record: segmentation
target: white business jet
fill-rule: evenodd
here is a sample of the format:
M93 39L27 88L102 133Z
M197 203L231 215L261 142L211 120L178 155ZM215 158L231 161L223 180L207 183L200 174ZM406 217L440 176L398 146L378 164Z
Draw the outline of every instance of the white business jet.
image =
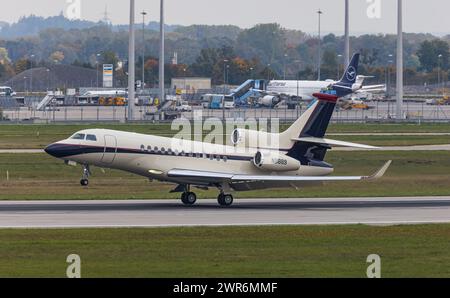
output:
M193 205L198 199L191 187L204 189L215 188L219 189L218 203L223 206L230 206L233 202L232 191L245 191L259 189L291 187L295 189L324 182L343 181L362 181L378 179L384 175L390 165L390 161L372 176L327 176L333 173L333 166L324 161L328 150L336 146L345 146L369 149L374 147L358 144L331 140L324 137L338 98L347 95L356 77L349 76L351 80L343 79L325 93L314 94L317 100L289 129L279 134L237 129L232 134L232 145L228 146L126 132L100 129L90 129L77 132L69 138L50 145L45 150L48 154L61 159L70 164L78 163L83 165L82 185L87 186L89 182L90 165L106 168L116 169L132 173L155 180L173 183L178 186L172 192L180 192L182 202L187 205ZM350 67L357 69L359 55L355 56ZM261 142L262 139L276 140L276 142Z

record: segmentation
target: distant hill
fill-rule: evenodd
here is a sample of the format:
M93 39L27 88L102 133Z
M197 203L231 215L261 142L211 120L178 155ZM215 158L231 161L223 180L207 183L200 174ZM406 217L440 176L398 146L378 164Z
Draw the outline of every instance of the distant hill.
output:
M6 22L0 22L0 38L7 39L13 39L21 37L38 35L40 32L50 28L55 29L62 29L66 30L77 29L86 29L98 26L106 25L101 22L95 22L83 20L72 20L68 19L63 15L54 16L46 18L32 15L26 17L22 17L17 23L9 24ZM146 25L146 29L157 31L159 31L159 22L151 22ZM128 30L128 25L113 25L111 30L115 31ZM181 27L178 25L165 25L166 32L172 32ZM140 29L140 23L135 25Z
M4 22L0 21L0 30L6 26L8 26L10 25L6 22Z
M244 30L236 26L230 25L218 25L214 26L210 25L190 25L192 26L180 27L176 28L174 31L182 35L186 38L198 40L224 37L228 38L232 40L237 40L238 35Z
M97 83L97 72L95 69L91 69L68 65L51 65L53 66L29 69L17 75L5 82L1 83L2 85L11 86L16 91L31 91L31 83L33 91L52 90L67 88L76 88L81 86L90 87L95 87ZM99 84L101 84L101 73L99 73Z

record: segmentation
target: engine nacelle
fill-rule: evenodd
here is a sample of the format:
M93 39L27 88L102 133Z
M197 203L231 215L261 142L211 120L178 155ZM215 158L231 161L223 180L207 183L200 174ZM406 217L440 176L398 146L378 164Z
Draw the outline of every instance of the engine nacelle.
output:
M262 131L249 130L243 129L235 129L231 135L231 141L233 145L241 147L245 147L260 148L260 147L274 149L279 149L279 134L275 134Z
M278 154L280 153L269 152L265 153L261 152L257 152L253 160L254 165L258 168L265 171L278 172L296 171L300 169L301 163L297 160L286 155Z
M260 105L267 107L271 107L275 105L279 102L279 97L270 95L269 95L262 97L259 102Z

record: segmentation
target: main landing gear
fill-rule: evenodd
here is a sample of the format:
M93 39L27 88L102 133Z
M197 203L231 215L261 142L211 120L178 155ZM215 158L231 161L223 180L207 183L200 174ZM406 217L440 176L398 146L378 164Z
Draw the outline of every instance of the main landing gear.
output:
M190 206L195 204L197 200L197 197L195 193L191 192L184 192L181 197L183 204Z
M81 186L85 186L85 187L89 185L89 176L91 175L91 171L90 170L89 165L83 165L83 175L81 180L80 181Z
M228 207L232 205L234 200L233 196L230 194L228 194L220 193L218 197L218 201L219 205L226 207Z
M182 194L181 199L182 203L187 206L191 206L195 204L197 200L197 195L193 192L190 191L190 187L189 185L184 187L184 191L185 190ZM220 206L228 207L232 205L234 200L233 196L230 194L226 194L222 189L217 199Z

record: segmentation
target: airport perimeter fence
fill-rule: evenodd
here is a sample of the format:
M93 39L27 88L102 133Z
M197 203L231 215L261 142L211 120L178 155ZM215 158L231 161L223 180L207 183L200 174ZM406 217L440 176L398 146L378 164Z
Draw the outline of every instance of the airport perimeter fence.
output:
M3 108L3 115L7 120L1 123L57 123L112 122L124 123L128 121L127 116L128 112L127 107L119 106L83 106L61 107L51 107L39 112L35 108L15 106ZM195 106L192 112L182 112L160 113L154 107L136 106L134 110L133 122L145 122L149 123L162 122L169 122L176 118L182 117L192 120L199 117L206 119L210 118L223 119L224 115L226 119L271 119L276 118L283 123L289 123L297 120L307 107L298 107L294 110L286 109L252 108L239 108L222 111L222 110L203 109ZM391 103L379 102L370 110L338 110L333 114L332 122L346 123L397 122L395 114L395 105ZM450 106L434 106L423 103L405 103L404 108L403 122L412 122L416 123L427 122L450 122Z

